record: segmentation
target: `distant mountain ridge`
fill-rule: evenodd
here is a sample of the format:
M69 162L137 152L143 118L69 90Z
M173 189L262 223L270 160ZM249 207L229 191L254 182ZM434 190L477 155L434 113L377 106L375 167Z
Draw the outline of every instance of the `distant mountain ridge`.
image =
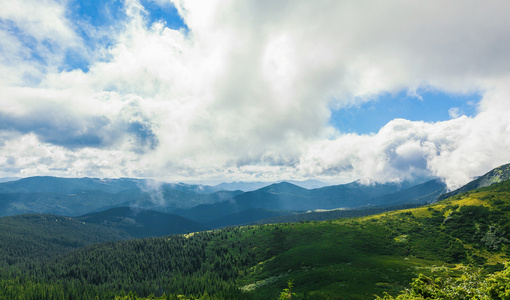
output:
M218 186L194 185L182 183L165 183L152 180L123 178L115 179L81 178L65 178L41 176L21 179L16 181L0 183L0 216L15 215L30 213L42 213L75 217L88 214L99 213L121 207L129 207L173 214L214 227L251 223L259 220L318 209L354 208L380 206L391 206L431 202L444 190L444 184L437 180L417 185L413 182L389 183L364 185L359 182L355 182L312 189L307 189L285 181L271 184L250 192L218 190ZM317 181L309 181L310 184L321 184Z
M421 184L416 185L406 189L390 194L382 196L372 199L373 205L381 206L409 204L426 203L430 203L435 201L438 197L446 192L447 187L445 183L438 179L434 179Z
M152 180L124 178L116 179L82 178L65 178L46 176L36 176L0 183L0 216L15 215L31 213L44 213L71 216L76 216L121 206L139 207L167 212L180 208L187 208L206 203L213 203L228 200L238 194L237 192L219 191L213 187L201 185L192 185L181 183L165 183Z
M417 207L421 206L428 203L434 202L440 194L444 193L447 185L438 179L434 179L393 193L370 199L370 205L362 207L338 209L320 210L313 210L305 212L291 212L288 214L273 215L267 214L265 219L261 218L251 222L255 224L296 222L310 220L326 220L371 215L387 211ZM221 220L224 222L229 218L224 216ZM249 220L254 220L254 216L250 216ZM246 209L245 214L251 211ZM246 220L244 224L250 224ZM212 222L208 224L218 224Z
M257 190L273 183L269 182L244 182L239 181L235 182L231 182L229 183L224 182L214 186L215 188L219 190L234 191L239 190L244 192Z
M242 193L227 201L210 204L204 204L185 210L177 210L173 212L192 220L214 225L226 225L241 224L281 216L277 211L286 211L290 214L312 210L321 209L351 208L373 206L390 206L431 202L444 190L445 185L438 180L434 180L414 186L410 182L364 185L358 182L308 190L287 182L276 183L254 191ZM240 223L235 220L240 220L240 216L246 216L246 220Z
M331 184L312 179L300 181L296 180L284 180L276 182L244 182L240 181L227 183L222 183L213 187L219 190L224 190L231 191L240 190L245 192L254 191L276 183L280 183L285 182L302 187L308 189L313 189L325 187Z
M88 190L97 190L112 193L117 193L126 190L134 189L138 188L145 181L140 179L128 179L124 178L118 179L79 178L66 178L46 176L35 176L7 182L0 183L0 193L17 193L38 192L42 192L62 194L73 194Z
M310 189L315 189L325 187L333 185L331 184L317 180L311 179L309 180L305 180L301 181L295 180L284 180L284 182L286 182L299 186L303 188Z
M145 191L150 190L165 189L169 189L186 191L190 191L207 194L218 191L218 189L210 186L198 184L197 185L181 183L169 183L148 179L125 178L111 179L90 178L86 177L80 178L68 178L48 176L36 176L13 180L0 182L0 193L7 193L34 192L48 192L62 194L71 194L89 190L98 190L110 193L118 193L124 191L138 189Z

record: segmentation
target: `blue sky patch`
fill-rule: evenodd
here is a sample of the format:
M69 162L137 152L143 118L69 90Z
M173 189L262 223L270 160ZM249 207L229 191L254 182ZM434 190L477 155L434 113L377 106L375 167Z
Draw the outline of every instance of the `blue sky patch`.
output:
M148 14L149 21L149 25L155 22L163 21L166 23L166 27L176 30L183 29L187 30L188 28L184 23L176 8L170 3L166 3L162 5L150 0L141 0L141 3L144 7Z
M332 111L329 122L333 126L343 133L354 133L361 134L376 133L386 124L390 121L396 118L401 118L413 121L419 121L434 122L448 120L457 115L475 116L477 107L482 95L477 94L459 95L449 94L437 91L417 91L421 98L409 95L406 90L396 94L386 93L380 96L374 101L367 102L357 106L346 107Z
M74 1L70 6L73 16L85 21L90 24L96 27L110 26L119 20L125 18L124 7L123 1L117 0L90 0L88 1Z

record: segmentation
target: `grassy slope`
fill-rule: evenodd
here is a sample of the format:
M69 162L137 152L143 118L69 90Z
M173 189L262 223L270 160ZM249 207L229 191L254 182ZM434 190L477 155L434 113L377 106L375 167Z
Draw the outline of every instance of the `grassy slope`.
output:
M419 273L456 273L462 266L487 264L496 266L506 260L507 247L502 241L508 237L508 226L510 214L510 180L496 185L465 194L425 207L387 213L356 219L269 226L267 230L242 231L243 239L251 240L258 245L256 251L260 257L270 257L243 274L240 284L245 285L259 281L260 286L254 290L255 298L265 299L275 297L288 279L293 278L296 286L295 291L299 298L306 296L310 299L316 298L347 299L370 299L372 295L387 291L394 294ZM490 243L490 226L501 230L493 235L495 242ZM271 283L264 285L268 278Z
M264 230L255 230L256 250L260 256L269 258L250 268L238 283L248 289L250 284L261 285L254 290L255 299L273 299L285 286L285 282L291 278L295 280L295 291L300 299L306 295L310 299L334 298L369 299L374 294L389 290L401 290L410 279L416 276L417 270L442 263L438 261L409 258L394 252L396 248L393 241L386 237L391 233L386 228L375 225L344 221L343 222L296 224L269 226ZM248 240L255 239L244 231ZM271 283L264 285L268 278Z

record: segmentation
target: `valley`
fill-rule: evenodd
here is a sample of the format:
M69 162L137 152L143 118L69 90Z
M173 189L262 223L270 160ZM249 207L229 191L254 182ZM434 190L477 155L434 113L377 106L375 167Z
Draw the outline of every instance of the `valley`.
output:
M392 184L365 186L355 183L309 190L289 183L277 183L252 191L219 191L209 187L189 185L163 185L159 194L164 201L153 202L155 196L128 179L109 183L106 188L95 179L88 179L86 185L78 179L59 185L53 191L46 181L43 188L33 184L24 186L17 181L0 184L2 210L4 214L25 207L15 204L17 199L28 207L33 201L45 209L0 218L0 297L9 299L21 294L23 299L132 299L136 298L187 299L276 299L291 280L294 285L292 299L373 299L377 296L391 299L398 296L417 276L460 278L467 272L480 272L480 276L503 271L508 260L510 237L510 183L508 176L509 165L504 165L490 172L443 199L437 200L445 191L444 183L434 180L416 184ZM80 204L62 196L68 193L92 193L86 187L106 196L88 200L95 211L65 216L45 212L81 210ZM191 196L190 203L176 205L177 200ZM103 207L99 205L105 197L112 200Z

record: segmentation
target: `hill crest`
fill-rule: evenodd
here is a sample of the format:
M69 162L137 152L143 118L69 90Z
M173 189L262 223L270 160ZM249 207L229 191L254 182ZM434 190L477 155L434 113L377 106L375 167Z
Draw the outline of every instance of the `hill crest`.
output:
M480 188L492 185L493 184L505 181L510 179L510 163L498 167L493 169L485 174L457 189L439 196L438 201L466 192L474 190Z

